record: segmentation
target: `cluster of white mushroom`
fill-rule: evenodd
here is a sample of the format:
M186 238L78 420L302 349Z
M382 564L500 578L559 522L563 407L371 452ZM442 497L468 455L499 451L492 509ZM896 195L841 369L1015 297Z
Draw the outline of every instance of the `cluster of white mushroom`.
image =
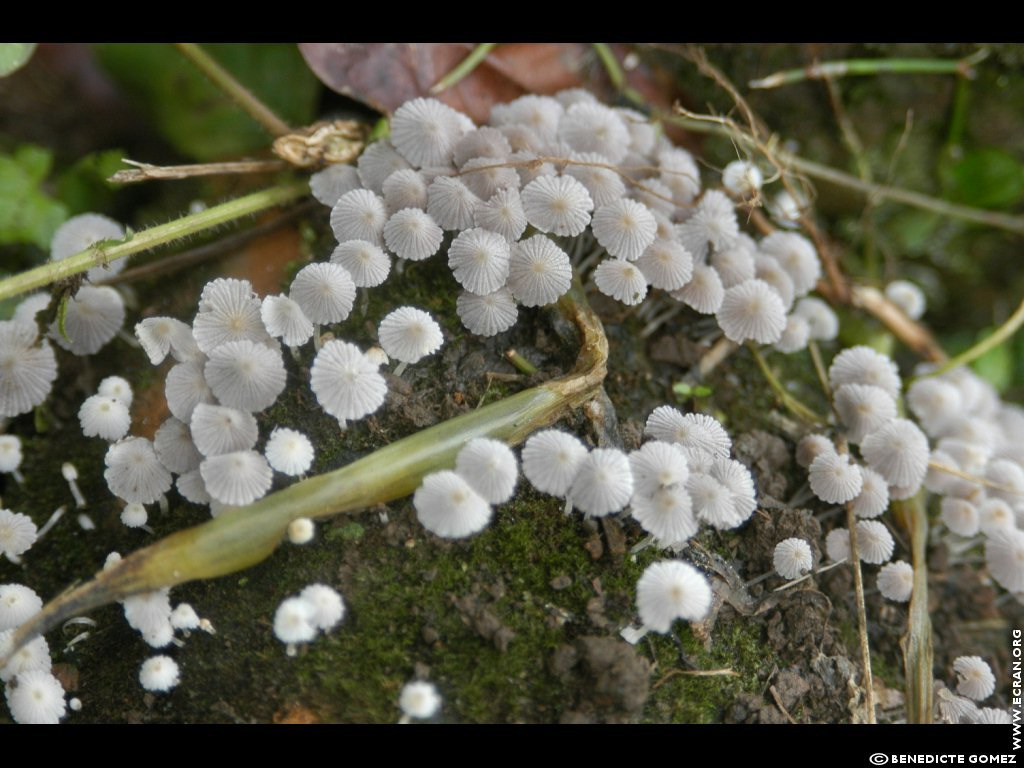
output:
M23 646L0 671L0 679L5 685L5 696L12 717L17 723L32 724L57 723L67 713L63 687L52 673L52 662L49 647L44 637L40 636ZM20 584L1 584L0 589L0 656L10 651L11 639L16 629L42 608L42 601L32 589Z
M894 551L893 538L879 518L888 508L890 499L907 499L923 488L940 496L941 517L949 531L973 541L984 536L989 572L996 581L1011 592L1024 593L1024 531L1018 530L1024 511L1024 456L1016 436L1024 425L1024 410L1001 402L994 388L966 369L957 369L931 377L924 366L906 392L906 403L917 421L899 417L897 402L903 386L899 373L892 360L866 347L854 347L837 354L828 372L835 406L846 441L858 446L863 465L848 454L839 454L829 438L812 434L799 442L797 461L808 470L810 488L819 499L832 504L851 504L857 518L858 547L862 561L877 565L888 562ZM884 596L897 601L909 600L914 576L910 565L899 561L882 568L877 581ZM850 556L848 530L840 528L829 533L825 546L832 561ZM936 445L930 450L929 437Z
M469 331L491 337L516 323L518 305L530 307L552 304L570 288L574 268L583 270L605 255L591 272L595 286L603 293L631 306L642 302L650 288L659 289L704 314L714 314L729 339L774 344L786 352L804 348L810 338L835 338L836 318L818 299L801 300L814 286L822 268L812 243L794 233L775 233L757 242L740 231L734 207L760 188L761 174L753 164L741 160L724 169L725 190L702 190L698 165L688 152L672 145L645 116L632 110L606 107L585 91L573 89L550 96L527 96L493 107L488 126L477 127L466 116L436 100L421 98L402 104L391 119L391 137L369 145L355 167L335 166L313 176L313 194L332 208L331 223L340 244L331 257L367 286L380 284L390 272L390 253L403 260L422 261L446 249L449 266L463 290L457 301L458 314Z
M279 606L275 614L273 626L275 635L280 641L286 644L287 655L296 655L298 644L311 642L320 631L327 632L341 622L346 612L345 605L341 595L331 587L323 584L313 584L304 588L298 596L285 599Z
M953 670L957 678L956 694L937 680L936 708L938 719L950 723L998 724L1009 725L1012 721L1011 714L1007 710L990 707L980 707L974 702L982 702L995 692L995 677L991 668L985 660L978 656L961 656L953 661Z

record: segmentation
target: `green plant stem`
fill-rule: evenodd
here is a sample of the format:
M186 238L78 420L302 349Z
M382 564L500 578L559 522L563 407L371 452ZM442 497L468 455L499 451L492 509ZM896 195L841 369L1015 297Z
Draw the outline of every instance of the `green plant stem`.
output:
M928 519L921 493L910 499L893 502L893 512L898 523L910 533L914 582L909 608L907 633L901 640L901 647L904 654L907 712L908 723L932 723L933 691L933 637L928 604L928 567L926 550L928 533Z
M130 235L125 241L111 245L96 245L60 261L50 262L0 281L0 300L43 287L86 271L93 267L104 264L172 242L294 200L308 194L308 184L304 181L283 184L230 201Z
M455 85L472 72L498 44L494 43L480 43L455 67L430 88L430 93L435 95Z
M1023 300L1013 314L998 328L990 335L963 352L955 356L938 366L935 370L928 372L923 376L936 376L958 367L966 365L979 358L1006 341L1016 333L1024 322L1024 302Z
M605 43L593 43L592 46L614 87L619 93L637 106L646 107L647 105L641 94L629 85L624 71L610 46Z
M811 177L857 191L867 196L874 196L946 216L989 226L1024 235L1024 217L1013 216L957 204L901 188L865 182L858 178L825 165L804 159L784 150L776 149L775 154L789 169ZM728 138L741 144L748 149L756 149L756 143L748 135L736 131L716 120L711 121L682 116L662 114L660 118L699 133L713 134Z
M897 74L953 74L969 78L974 76L973 65L985 58L989 53L985 48L969 56L959 60L890 58L886 59L855 59L815 63L807 67L781 71L762 78L750 81L747 85L753 89L768 89L803 81L851 76L869 76L892 73Z
M832 400L832 393L826 370L821 355L820 349L814 339L809 340L808 347L812 362L826 398L831 402Z
M578 277L571 291L559 301L559 309L576 323L581 335L581 350L574 372L424 430L382 448L338 470L304 480L243 508L228 508L218 518L171 535L127 557L83 585L62 594L16 631L8 656L0 660L1 669L21 645L71 617L134 594L198 579L214 578L248 568L267 558L284 538L289 523L298 517L323 518L361 509L412 494L427 473L454 467L456 454L470 439L486 436L516 445L537 429L547 426L599 393L605 377L608 345L600 322L588 307Z
M190 43L175 43L176 48L209 79L268 132L275 137L285 135L291 132L291 128L249 90L198 45Z
M802 403L788 392L785 389L772 372L755 345L751 342L746 344L767 382L785 407L801 420L813 424L820 424L824 422L823 418Z

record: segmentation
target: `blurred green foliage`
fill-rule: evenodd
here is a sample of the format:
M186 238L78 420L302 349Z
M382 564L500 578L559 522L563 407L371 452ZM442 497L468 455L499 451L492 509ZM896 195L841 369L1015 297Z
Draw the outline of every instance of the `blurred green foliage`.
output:
M28 62L37 47L37 43L0 43L0 77L4 77L18 70Z
M137 44L103 44L95 47L102 64L135 103L149 115L156 129L182 154L200 161L220 160L266 148L269 142L265 131L209 81L171 45ZM203 46L206 51L287 123L298 127L312 122L320 93L320 83L307 67L296 46L289 44L211 44Z

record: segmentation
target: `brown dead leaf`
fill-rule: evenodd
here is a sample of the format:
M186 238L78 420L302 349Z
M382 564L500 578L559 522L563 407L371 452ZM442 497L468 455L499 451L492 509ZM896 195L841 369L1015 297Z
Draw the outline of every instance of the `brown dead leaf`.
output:
M329 88L388 114L409 99L429 95L430 88L460 63L475 48L474 44L456 43L377 43L365 44L343 43L300 44L300 49L311 69ZM608 83L590 46L583 43L538 43L534 44L500 44L471 73L457 84L436 97L480 123L487 121L492 104L506 102L526 93L552 93L565 88L583 86L607 90Z

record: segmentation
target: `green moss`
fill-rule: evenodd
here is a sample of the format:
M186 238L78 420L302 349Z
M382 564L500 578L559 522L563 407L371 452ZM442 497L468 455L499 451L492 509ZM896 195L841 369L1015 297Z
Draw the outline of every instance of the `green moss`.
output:
M652 693L647 702L644 719L651 722L709 723L722 721L739 693L761 691L777 662L768 649L761 623L739 618L717 623L713 631L710 650L687 629L683 629L679 635L683 651L696 670L731 670L735 673L709 676L688 675L678 660L678 647L666 636L649 635L649 647L657 666L652 678Z

